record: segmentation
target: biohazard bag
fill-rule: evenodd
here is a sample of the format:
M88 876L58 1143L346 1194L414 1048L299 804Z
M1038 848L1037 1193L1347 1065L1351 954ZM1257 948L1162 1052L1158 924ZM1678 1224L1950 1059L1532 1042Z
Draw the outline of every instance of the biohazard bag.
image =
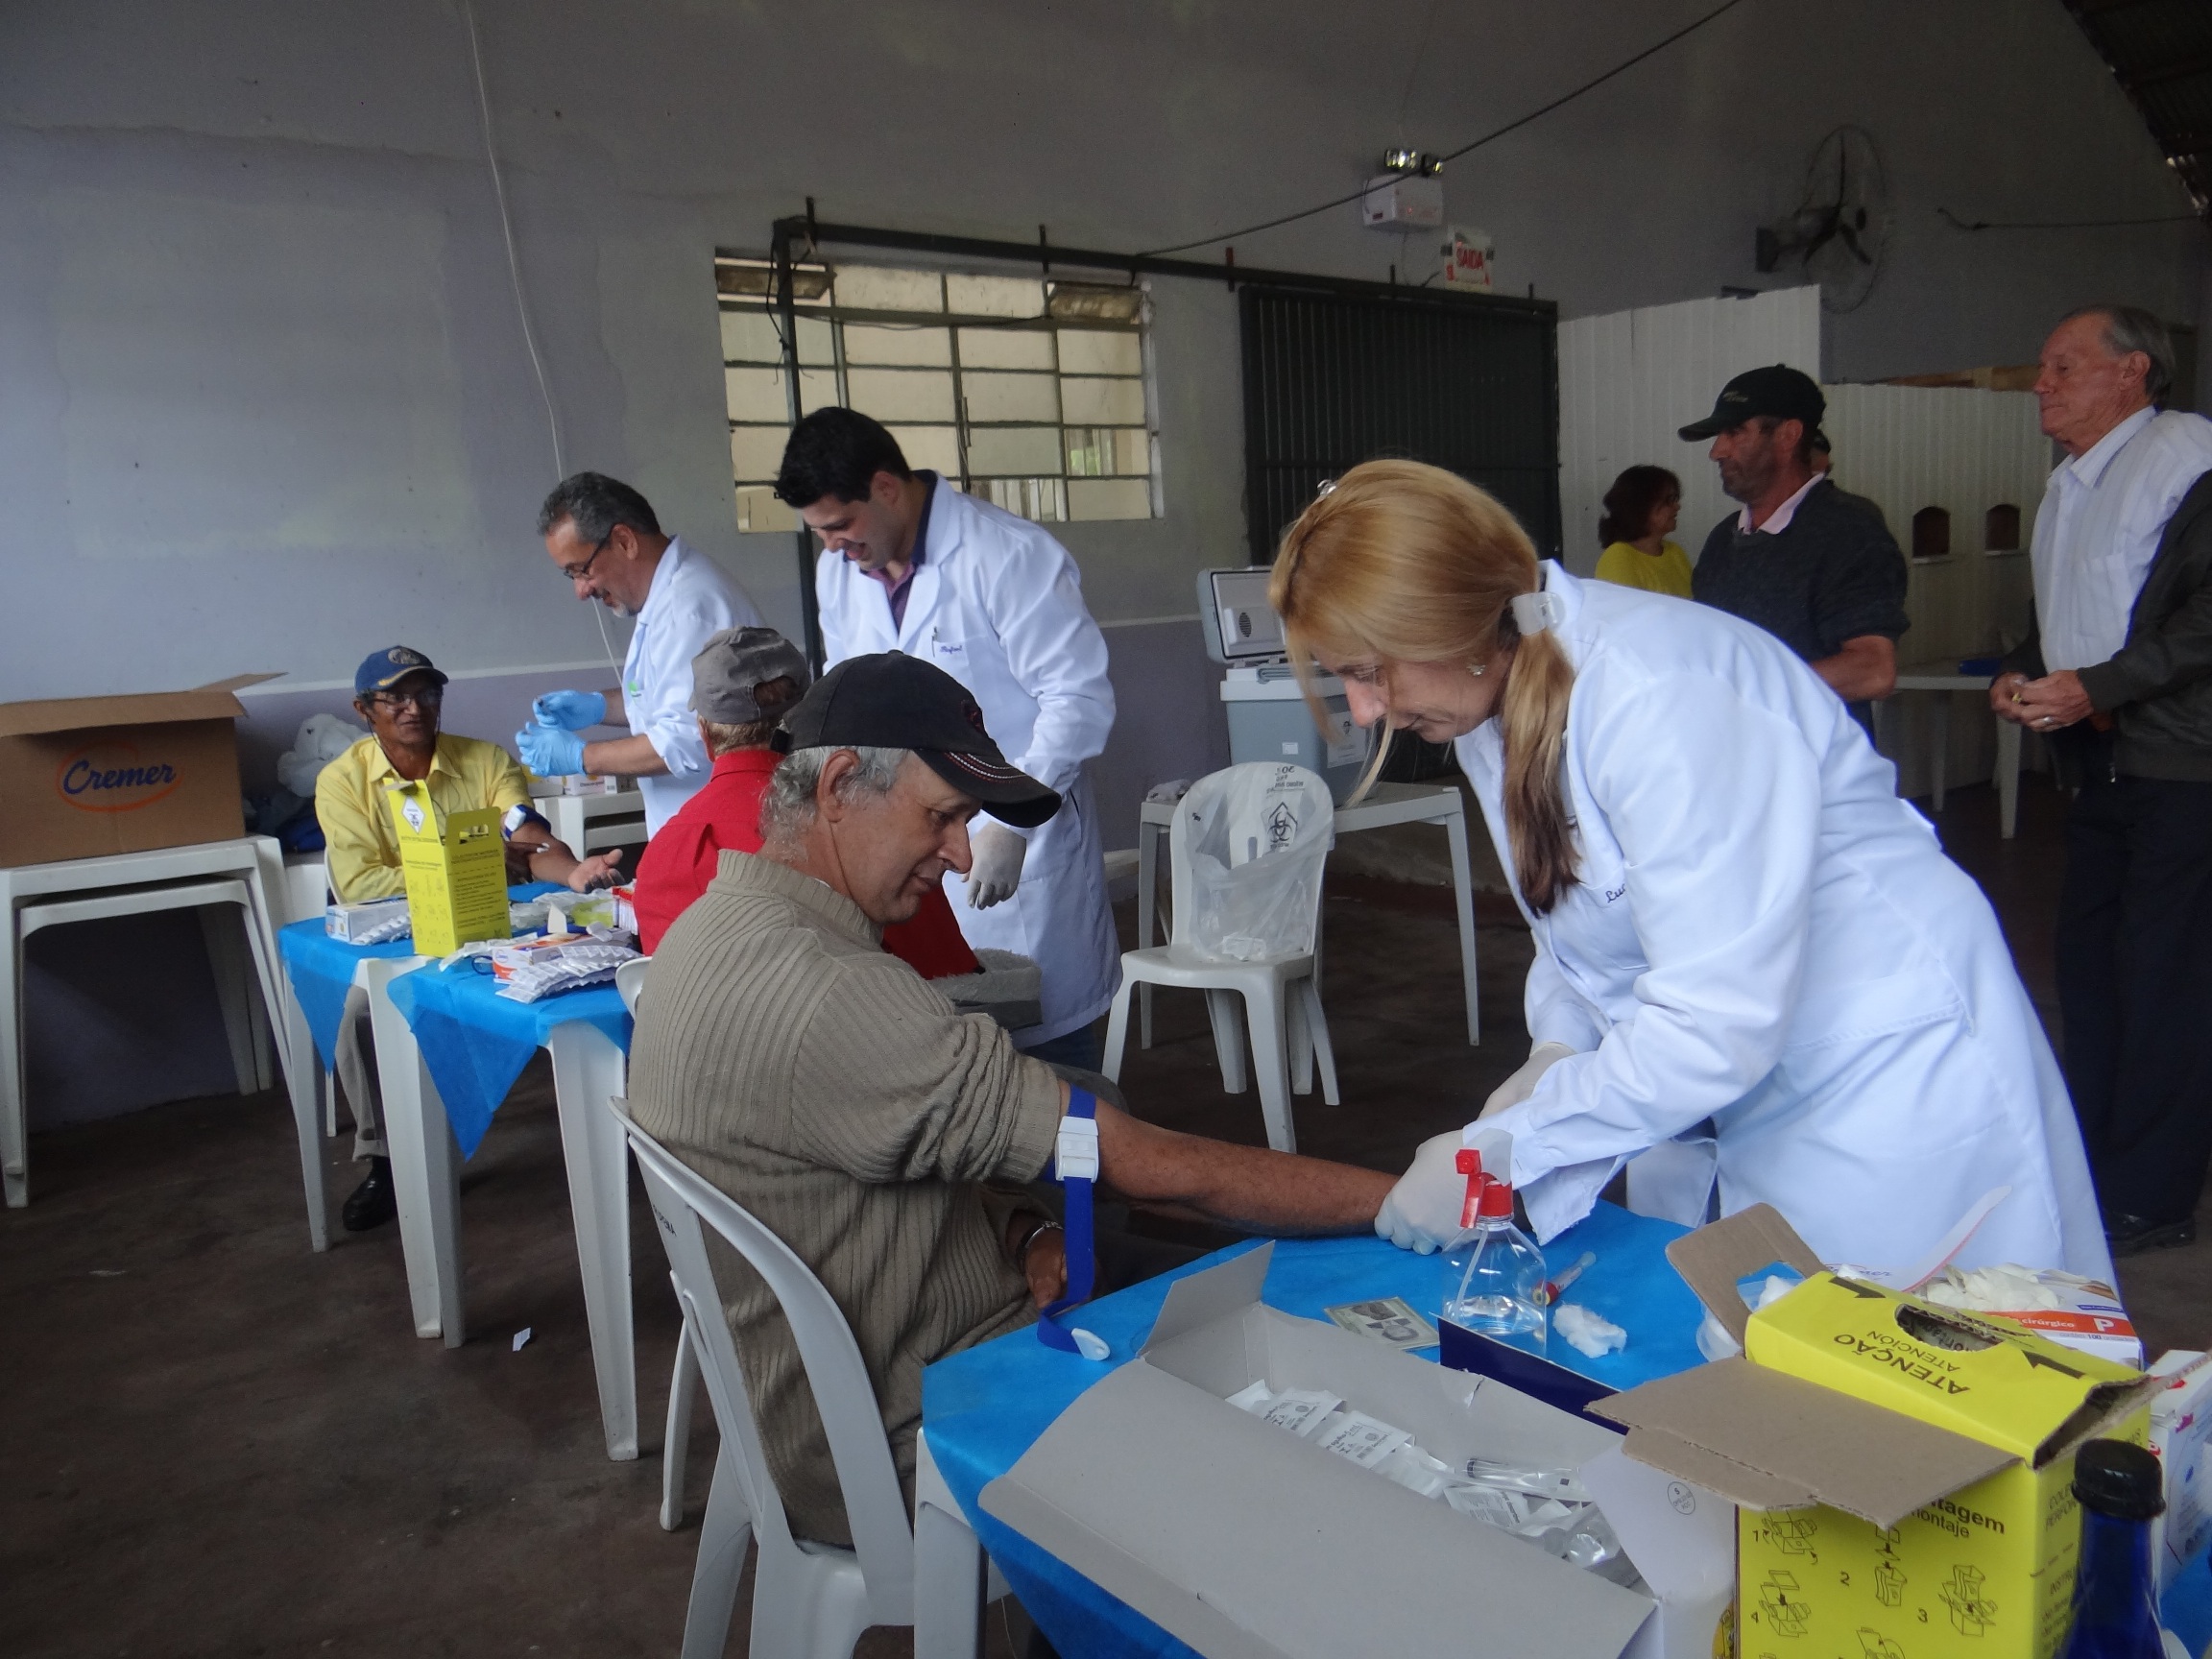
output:
M1328 786L1315 773L1296 765L1261 762L1236 765L1198 781L1180 804L1173 832L1188 878L1189 894L1178 894L1179 944L1208 958L1249 961L1311 952L1325 858L1333 841L1333 804Z

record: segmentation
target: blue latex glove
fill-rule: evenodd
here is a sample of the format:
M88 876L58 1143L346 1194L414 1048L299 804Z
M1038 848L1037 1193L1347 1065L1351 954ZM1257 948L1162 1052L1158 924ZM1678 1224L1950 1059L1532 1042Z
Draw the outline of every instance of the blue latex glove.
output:
M540 696L533 704L533 720L542 726L573 732L582 731L604 723L607 712L607 699L603 693L569 690L561 690Z
M576 733L535 722L517 733L516 740L518 755L532 772L542 777L553 777L582 773L584 769L584 740Z

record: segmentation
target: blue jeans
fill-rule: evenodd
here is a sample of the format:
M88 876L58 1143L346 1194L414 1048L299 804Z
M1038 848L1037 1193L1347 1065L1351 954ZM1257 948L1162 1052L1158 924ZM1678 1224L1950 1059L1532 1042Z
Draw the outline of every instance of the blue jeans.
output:
M1022 1051L1030 1057L1055 1066L1066 1066L1095 1072L1101 1069L1103 1058L1103 1046L1096 1022L1093 1022L1043 1043L1022 1047Z

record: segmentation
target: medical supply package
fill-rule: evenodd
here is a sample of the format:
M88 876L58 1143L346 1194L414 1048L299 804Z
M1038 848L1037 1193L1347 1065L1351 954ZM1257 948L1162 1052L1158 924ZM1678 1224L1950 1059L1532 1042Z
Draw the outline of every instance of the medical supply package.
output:
M1091 1385L981 1497L981 1507L1202 1653L1252 1659L1322 1659L1322 1655L1484 1651L1562 1659L1707 1659L1733 1585L1732 1508L1708 1495L1704 1541L1663 1496L1652 1504L1667 1540L1650 1542L1651 1514L1604 1509L1652 1595L1626 1587L1378 1471L1231 1402L1262 1383L1273 1398L1342 1402L1352 1429L1387 1429L1372 1449L1386 1456L1406 1436L1447 1466L1479 1459L1525 1469L1591 1471L1622 1443L1612 1431L1544 1405L1490 1379L1449 1370L1323 1321L1288 1316L1260 1302L1273 1246L1264 1245L1173 1285L1142 1353ZM1671 1631L1654 1608L1681 1596L1697 1604ZM1691 1489L1634 1469L1657 1492Z
M2019 1324L2065 1346L2141 1369L2144 1358L2143 1345L2114 1288L2108 1284L2056 1270L2032 1270L2010 1264L1963 1269L1948 1264L1916 1290L1919 1295L1940 1305L1987 1314Z
M387 789L386 804L394 819L417 951L424 955L445 957L469 943L512 937L499 809L488 808L443 815L436 806L425 784L418 781Z
M2166 1511L2152 1523L2152 1555L2160 1592L2167 1590L2183 1567L2201 1554L2212 1532L2212 1504L2205 1492L2204 1454L2212 1436L2212 1355L2191 1351L2173 1351L2161 1356L2151 1371L2162 1385L2151 1403L2150 1449L2162 1460Z
M0 865L34 864L240 838L245 833L234 722L245 712L235 691L276 676L250 674L178 692L19 702L0 705Z
M331 902L325 911L325 935L356 947L383 943L408 935L410 928L408 900L402 896L356 903Z
M2092 1436L2144 1442L2156 1382L2125 1365L2073 1351L2021 1327L1826 1270L1775 1210L1761 1204L1676 1240L1667 1254L1744 1353L1597 1402L1593 1410L1627 1427L1626 1455L1731 1498L1742 1506L1738 1529L1740 1652L2049 1659L2066 1637L2081 1524L2071 1489L2075 1450ZM1737 1286L1779 1262L1805 1276L1796 1287L1754 1313Z

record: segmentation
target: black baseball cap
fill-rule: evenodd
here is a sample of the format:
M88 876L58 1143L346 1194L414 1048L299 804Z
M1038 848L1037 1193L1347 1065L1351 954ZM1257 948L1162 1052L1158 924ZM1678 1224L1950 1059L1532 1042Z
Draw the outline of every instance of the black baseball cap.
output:
M879 747L910 750L948 782L983 804L993 816L1018 828L1034 828L1049 820L1060 807L1061 795L1009 764L987 731L980 708L965 686L946 672L917 658L895 652L849 658L821 678L784 719L771 745L780 753L818 747Z
M1825 398L1815 381L1798 370L1780 364L1750 370L1731 379L1721 391L1709 418L1678 429L1683 441L1703 441L1760 416L1800 421L1809 432L1817 429L1825 412Z

